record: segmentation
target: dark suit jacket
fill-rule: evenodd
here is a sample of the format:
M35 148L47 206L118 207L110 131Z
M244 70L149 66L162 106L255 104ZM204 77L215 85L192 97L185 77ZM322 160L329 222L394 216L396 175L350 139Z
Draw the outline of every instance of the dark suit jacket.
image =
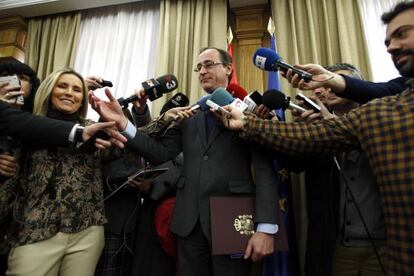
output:
M307 207L308 222L305 260L305 275L314 276L330 276L332 271L332 260L334 253L338 235L339 191L339 175L334 163L332 154L320 154L313 156L291 156L279 153L277 158L286 168L292 172L299 173L305 171L305 175Z
M363 104L374 99L397 94L402 92L407 87L405 83L408 79L404 77L399 77L391 80L387 82L376 83L358 79L349 76L343 75L346 83L346 87L344 91L337 95L351 100Z
M135 231L137 222L141 198L138 189L130 187L125 187L110 198L105 201L105 214L108 220L108 221L105 225L105 230L117 235L121 235L123 231L126 233L130 233ZM133 174L145 164L141 164L138 156L134 153L129 153L123 151L124 154L118 159L111 162L107 166L103 168L104 182L115 179L112 177L119 178L112 182L114 182L120 185L126 181L129 175ZM136 126L140 127L145 125L152 120L148 108L144 114L139 115L134 112L132 112L133 119Z
M31 145L40 145L52 147L57 146L67 146L69 143L68 139L70 131L75 124L43 117L35 116L27 112L23 112L11 107L6 103L0 101L0 131L1 135L8 135L25 142L30 142Z
M173 160L171 160L158 166L160 168L168 168L169 170L156 178L151 185L151 189L149 193L149 197L154 200L159 200L168 195L175 194L177 183L180 178L182 172L183 160L182 154L180 154Z
M220 196L256 194L256 223L278 223L278 212L275 211L278 205L277 180L272 160L259 146L240 139L232 132L218 125L207 141L205 118L207 111L200 111L194 117L185 120L179 125L168 130L166 134L158 140L152 139L143 133L138 131L134 138L127 145L136 150L151 162L161 163L174 158L182 151L184 159L183 171L177 185L177 197L171 229L177 235L183 237L189 235L199 219L204 235L210 239L210 215L209 200L210 196ZM255 174L255 179L253 181L252 166Z

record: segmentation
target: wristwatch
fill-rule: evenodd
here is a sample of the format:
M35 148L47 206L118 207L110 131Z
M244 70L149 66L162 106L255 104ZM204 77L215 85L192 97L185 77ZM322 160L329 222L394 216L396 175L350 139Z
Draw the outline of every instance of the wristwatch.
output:
M84 126L78 125L76 128L74 138L74 143L76 144L85 142L83 140L82 134L83 136Z

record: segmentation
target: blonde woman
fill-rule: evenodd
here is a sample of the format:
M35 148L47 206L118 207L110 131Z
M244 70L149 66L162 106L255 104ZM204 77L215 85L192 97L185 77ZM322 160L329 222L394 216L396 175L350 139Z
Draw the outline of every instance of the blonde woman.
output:
M87 276L93 274L104 244L103 226L105 219L103 211L101 173L101 162L96 153L85 153L64 148L35 149L26 147L17 178L19 187L19 194L14 216L18 226L12 241L12 249L8 258L8 270L6 275L32 276L41 275L55 276L83 275ZM88 106L88 90L83 77L71 69L63 69L52 73L41 84L35 97L33 114L78 123L82 125L91 124L85 118Z

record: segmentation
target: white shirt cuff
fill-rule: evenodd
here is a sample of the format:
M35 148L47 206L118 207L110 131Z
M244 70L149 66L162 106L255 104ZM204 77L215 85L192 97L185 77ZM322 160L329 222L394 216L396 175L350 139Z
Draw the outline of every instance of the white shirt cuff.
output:
M275 234L277 233L279 229L278 230L278 225L276 224L263 223L259 223L257 226L257 227L256 231L259 232L270 234Z
M126 126L125 130L120 133L123 135L129 140L133 139L135 136L137 131L134 125L128 120L127 126Z

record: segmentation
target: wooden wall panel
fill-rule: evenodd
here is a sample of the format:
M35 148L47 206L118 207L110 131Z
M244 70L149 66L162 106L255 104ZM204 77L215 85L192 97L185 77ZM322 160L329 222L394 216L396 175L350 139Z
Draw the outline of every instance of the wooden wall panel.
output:
M253 55L257 49L263 46L267 46L269 40L269 36L266 29L269 16L269 9L267 5L258 5L252 6L231 9L230 16L230 23L233 31L234 39L233 38L234 56L238 76L239 84L249 92L256 90L263 92L266 88L266 74L254 66L253 61Z
M8 59L13 58L18 60L24 63L24 54L26 45L27 37L27 23L22 17L14 16L0 19L0 59Z

